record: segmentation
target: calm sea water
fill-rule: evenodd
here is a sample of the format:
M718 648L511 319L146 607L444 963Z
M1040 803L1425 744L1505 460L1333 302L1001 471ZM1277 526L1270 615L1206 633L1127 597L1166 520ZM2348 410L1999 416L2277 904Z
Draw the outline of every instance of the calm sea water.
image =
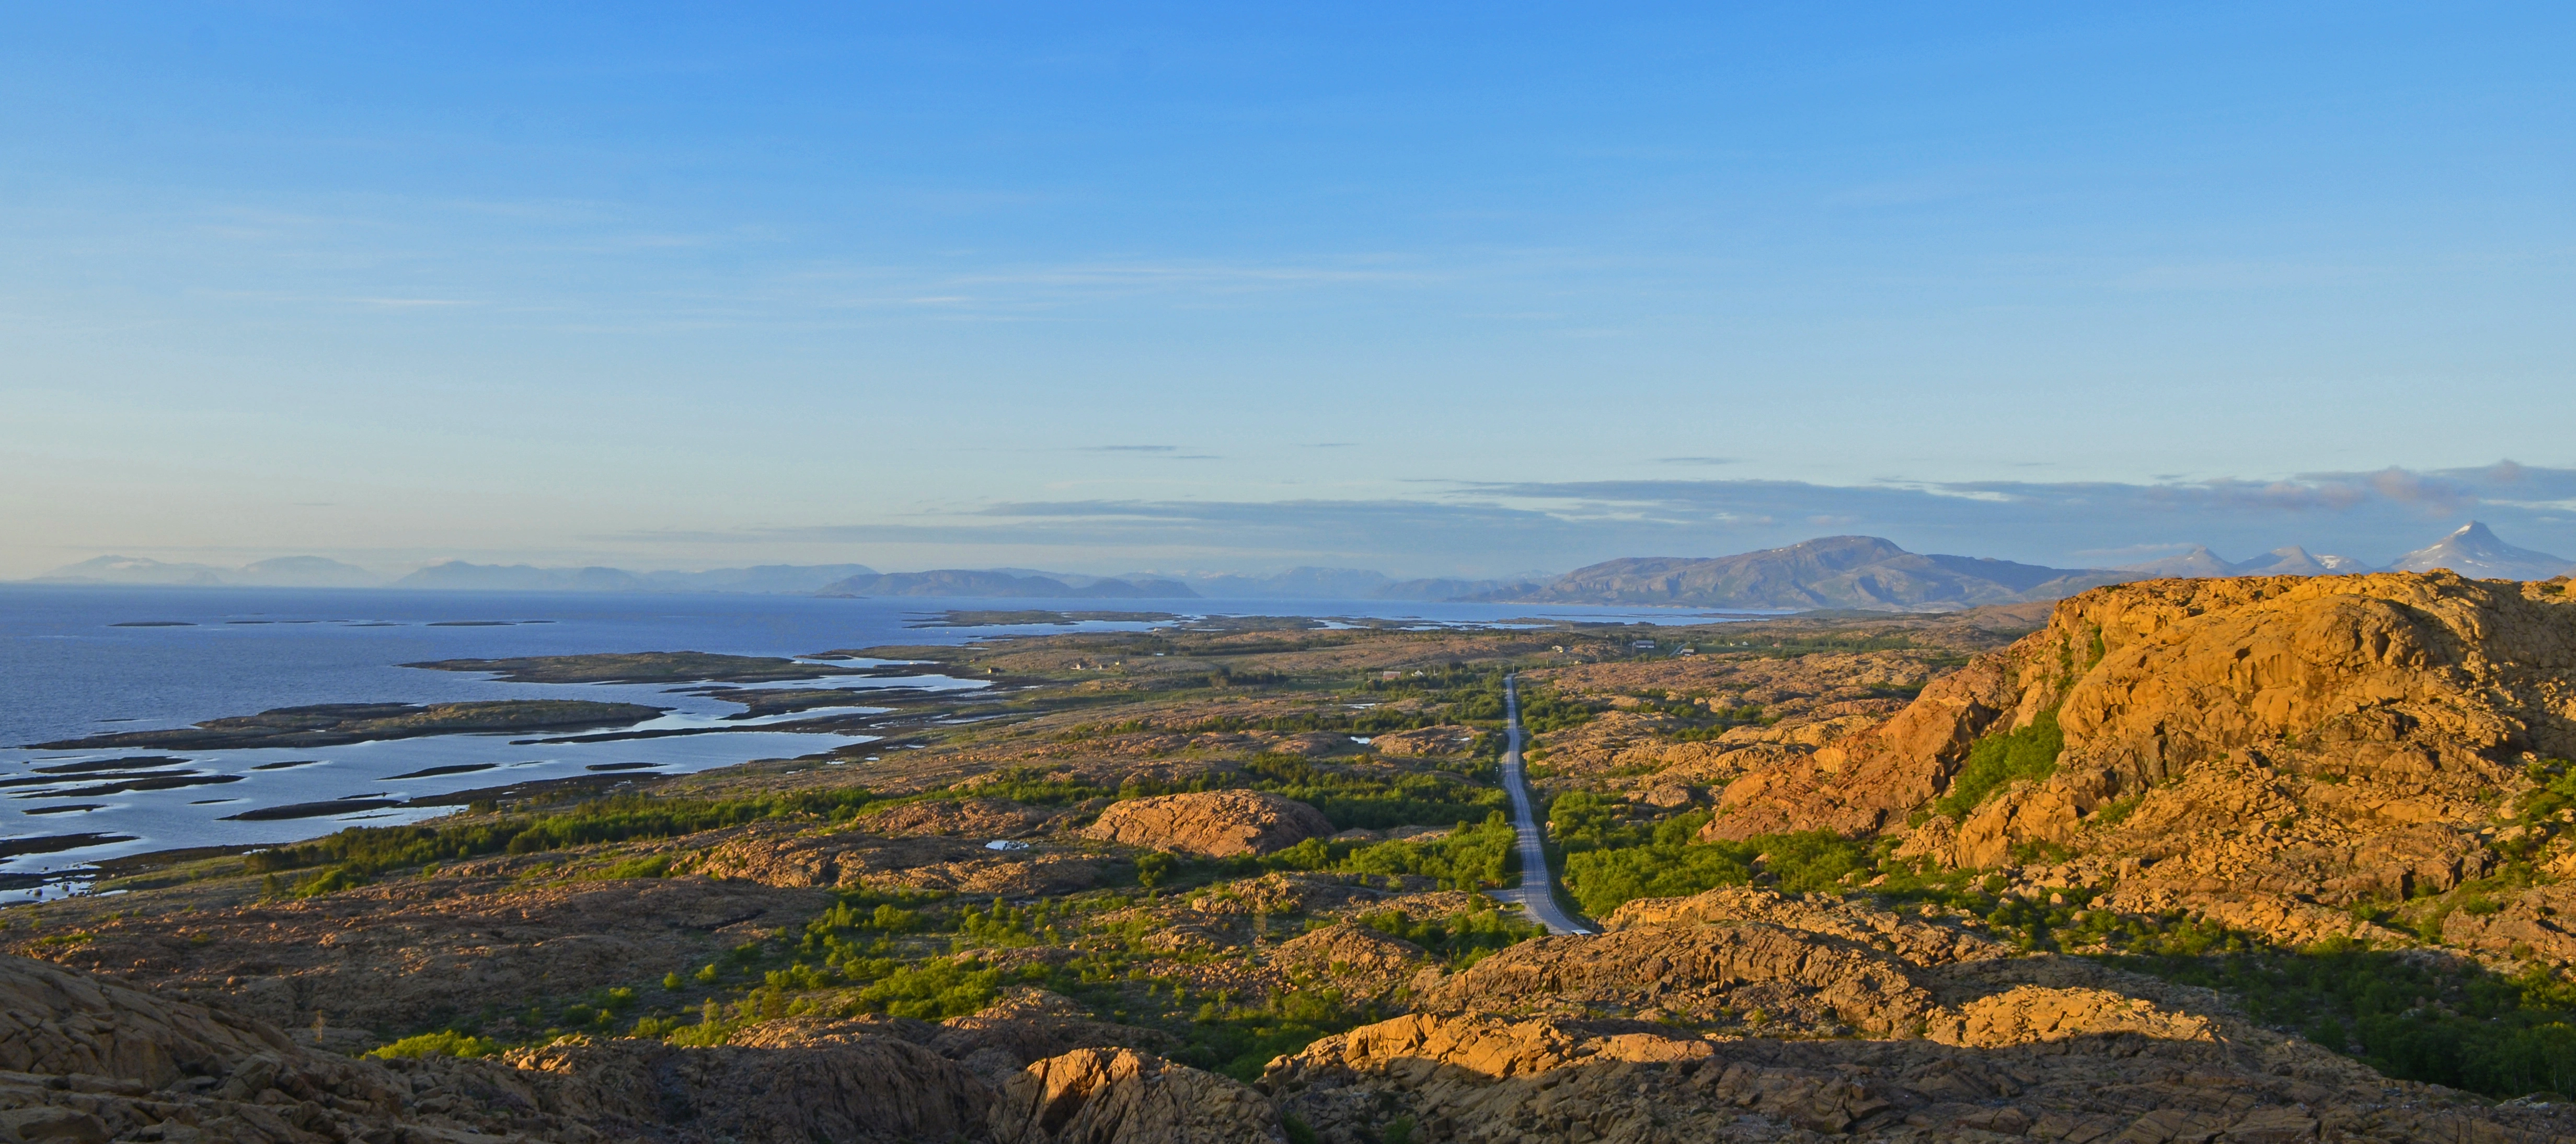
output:
M90 860L187 846L272 844L314 837L354 824L378 825L431 818L447 809L378 807L323 817L261 822L223 821L247 809L343 799L404 799L648 764L653 773L674 773L821 752L862 738L835 734L744 731L586 744L509 745L513 736L453 735L301 750L42 752L23 745L113 732L186 726L204 720L302 704L580 697L672 708L646 728L740 725L737 706L653 686L509 684L474 675L399 667L406 661L675 650L792 657L835 649L895 644L940 645L1065 627L912 628L951 607L1411 618L1428 624L1491 623L1535 615L1596 620L1705 621L1669 611L1344 601L1185 601L836 599L779 596L393 592L364 590L178 589L0 586L0 781L37 779L38 768L131 755L175 755L203 783L156 791L80 794L108 776L59 776L59 781L0 786L0 853L68 835L123 836L123 840L0 859L0 901L81 884ZM874 680L823 679L791 687L982 686L974 681L913 678ZM424 778L396 777L441 766L485 769ZM1087 628L1143 628L1145 620Z

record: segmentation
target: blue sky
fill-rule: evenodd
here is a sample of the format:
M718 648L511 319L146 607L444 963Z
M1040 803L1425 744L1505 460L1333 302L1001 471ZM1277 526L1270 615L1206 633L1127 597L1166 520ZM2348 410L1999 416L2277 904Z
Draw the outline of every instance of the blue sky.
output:
M2520 545L2576 555L2576 417L2566 396L2576 314L2576 11L2553 5L1406 6L448 7L268 5L10 6L0 28L0 577L112 552L221 563L312 551L389 569L441 557L691 568L776 561L1251 570L1324 562L1430 575L1556 569L1622 554L1713 554L1856 530L1921 548L2075 565L2200 541L2235 557L2289 542L2381 561L2479 515Z

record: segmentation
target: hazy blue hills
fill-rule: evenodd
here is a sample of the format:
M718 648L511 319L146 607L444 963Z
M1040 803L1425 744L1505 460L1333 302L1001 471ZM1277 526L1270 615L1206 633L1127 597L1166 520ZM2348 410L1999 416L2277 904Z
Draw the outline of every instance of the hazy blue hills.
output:
M37 583L153 586L367 587L383 585L383 579L363 568L320 557L298 556L265 560L238 568L221 568L195 563L170 563L144 558L108 555L56 569L32 581Z
M55 569L30 583L186 587L393 588L480 591L632 591L808 594L852 576L874 574L874 569L858 564L801 566L775 565L690 572L658 571L640 573L609 567L552 568L445 561L391 579L365 568L317 556L280 557L233 568L110 555Z
M2283 547L2242 562L2228 562L2204 546L2194 546L2183 554L2115 569L2148 577L2190 577L2342 574L2384 570L2417 572L2446 569L2474 578L2545 579L2569 573L2576 565L2567 558L2509 545L2482 522L2470 521L2437 543L2402 555L2383 568L2352 557L2328 554L2312 555L2298 546Z
M2345 574L2380 570L2354 558L2285 546L2241 562L2230 562L2202 545L2172 557L2110 569L2066 569L1963 556L1915 554L1881 537L1841 536L1731 556L1626 558L1587 566L1541 585L1479 593L1475 599L1532 603L1653 605L1748 609L1926 611L2057 599L2095 586L2143 579ZM2572 571L2565 558L2507 545L2482 523L2470 522L2438 543L2401 557L2385 570L2422 572L2442 567L2475 578L2547 579Z
M633 571L607 566L553 567L442 561L391 579L365 568L317 556L284 556L235 568L109 555L55 569L31 583L133 586L348 588L372 587L457 591L683 592L951 598L1480 602L1664 606L1772 610L1844 609L1926 611L2057 599L2097 585L2153 578L2344 574L2380 570L2359 559L2287 546L2234 563L2197 544L2179 554L2113 568L2062 568L1977 557L1914 553L1877 536L1835 536L1777 548L1718 557L1630 557L1593 564L1559 576L1537 573L1495 579L1394 577L1372 570L1307 566L1261 576L1227 572L1138 572L1108 576L1009 567L885 573L861 564L774 565L694 571ZM2444 567L2471 577L2546 579L2576 570L2565 557L2514 547L2474 520L2439 541L2396 559L2387 569L2418 572Z
M393 582L393 587L447 590L719 592L785 594L811 594L854 576L874 575L874 569L856 564L803 566L773 565L692 572L660 571L639 573L611 567L543 568L526 565L481 565L451 560L420 569Z
M1504 579L1419 578L1401 580L1373 570L1314 567L1300 567L1266 577L1227 573L1186 573L1173 576L1205 597L1226 599L1329 599L1439 602L1521 588L1530 588L1549 578L1544 573ZM1137 579L1154 574L1144 573L1121 578Z
M1614 560L1578 569L1554 581L1525 590L1494 593L1486 597L1507 602L1669 605L1748 609L1921 611L2058 598L2089 587L2139 578L2132 574L2100 569L2063 569L1985 558L1917 554L1877 537L1838 535L1784 547L1716 558L1655 557Z

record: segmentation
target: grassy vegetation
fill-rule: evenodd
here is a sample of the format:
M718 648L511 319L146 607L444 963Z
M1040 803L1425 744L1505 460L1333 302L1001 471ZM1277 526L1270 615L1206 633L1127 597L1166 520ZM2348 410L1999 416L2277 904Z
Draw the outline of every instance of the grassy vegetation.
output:
M1689 641L1700 654L1739 653L1765 658L1786 659L1821 653L1849 653L1889 650L1912 650L1920 645L1904 635L1875 635L1867 634L1837 635L1821 633L1764 637L1734 638L1722 632Z
M1497 787L1472 785L1443 775L1415 773L1389 777L1365 777L1322 767L1296 756L1264 756L1244 763L1244 773L1253 787L1310 803L1338 829L1380 829L1409 825L1435 825L1474 820L1508 805L1508 796Z
M2019 779L2044 779L2053 772L2065 745L2054 710L2038 715L2029 726L1985 737L1972 745L1969 757L1953 781L1949 792L1934 803L1937 812L1961 819L1986 799Z
M1506 668L1471 668L1453 662L1444 670L1390 680L1373 678L1361 681L1366 693L1398 699L1415 699L1438 706L1437 718L1421 725L1445 722L1501 730L1506 718L1505 686ZM1536 735L1581 725L1598 715L1600 706L1566 697L1551 685L1533 683L1517 690L1524 729Z
M583 802L559 812L537 816L508 816L464 825L351 828L312 842L253 852L245 857L249 873L270 873L330 864L336 867L295 890L301 896L344 887L389 870L501 853L526 854L590 844L676 837L705 830L774 818L847 819L876 801L862 788L842 788L761 798L722 800L696 800L624 795Z
M432 1055L468 1058L491 1056L503 1048L498 1042L447 1030L436 1032L407 1037L369 1051L366 1056L378 1059L414 1059Z
M1564 855L1563 882L1584 912L1598 918L1635 898L1684 896L1726 885L1767 884L1786 891L1801 892L1846 888L1851 880L1877 872L1878 850L1827 831L1764 835L1740 841L1695 842L1696 833L1710 820L1707 812L1693 812L1657 822L1634 822L1625 817L1627 804L1599 795L1572 793L1559 796L1549 807L1549 825L1553 843Z
M1326 982L1306 981L1269 997L1198 991L1172 967L1243 958L1242 952L1174 953L1152 943L1162 923L1135 908L1157 893L1112 889L1018 904L929 893L847 890L802 927L743 944L689 974L672 973L644 992L662 1001L648 1010L635 988L602 990L513 1012L493 1012L381 1048L383 1055L478 1055L571 1032L622 1033L688 1045L719 1045L750 1024L802 1014L845 1016L869 1013L934 1021L981 1011L1013 986L1038 986L1072 998L1102 1019L1161 1029L1177 1039L1170 1058L1250 1081L1272 1057L1302 1048L1316 1038L1389 1016L1392 1011L1351 1001ZM1513 833L1500 814L1436 840L1362 845L1310 843L1266 858L1202 861L1166 860L1161 892L1280 869L1433 877L1466 889L1507 879ZM1456 968L1543 931L1490 907L1427 919L1385 910L1358 920L1371 929L1414 942ZM1033 947L1062 951L1021 962L1011 952Z
M1657 730L1657 737L1666 741L1687 742L1712 740L1737 726L1766 726L1776 722L1776 718L1767 717L1760 705L1751 704L1734 707L1709 707L1694 702L1689 698L1643 695L1630 697L1637 701L1636 711L1663 716L1669 724Z
M1379 875L1410 875L1434 878L1442 888L1468 890L1494 888L1511 884L1517 873L1516 833L1499 809L1477 824L1459 823L1446 835L1436 839L1368 844L1331 843L1311 838L1261 859L1237 860L1236 867L1247 864L1260 868Z
M998 900L982 905L931 895L888 895L856 890L796 933L737 951L740 955L711 965L717 988L694 1012L641 1016L628 1033L688 1045L718 1045L749 1024L807 1013L841 1016L872 1013L934 1021L981 1011L1010 986L1033 985L1073 998L1104 1019L1162 1029L1179 1039L1171 1058L1252 1080L1271 1057L1301 1048L1316 1038L1384 1016L1374 1008L1350 1006L1332 989L1302 989L1255 1001L1192 992L1186 981L1151 976L1148 966L1174 958L1146 944L1156 926L1124 912L1134 902L1113 892L1015 906ZM1070 949L1071 956L1006 967L995 960L996 952L1042 944ZM1443 928L1459 951L1500 944L1491 927L1470 922Z
M2232 994L2259 1022L2298 1030L2320 1045L2351 1053L2391 1077L2432 1082L2500 1097L2576 1093L2576 986L2537 966L2508 977L2464 960L2436 959L2333 942L2301 950L2249 948L2215 956L2149 952L2105 958L2112 963L2186 984L2211 987Z
M1495 951L1546 933L1545 927L1519 919L1489 905L1483 909L1450 914L1444 917L1416 919L1394 909L1359 916L1357 923L1380 934L1412 942L1445 961L1451 970L1465 969Z
M2498 1097L2576 1093L2576 986L2541 965L2502 975L2465 958L2426 955L2420 951L2375 950L2341 937L2303 948L2282 948L2177 910L2156 915L2121 914L2091 907L2091 893L2074 887L2056 892L2062 903L2000 897L1958 880L1922 894L1980 914L1992 933L2025 949L2074 951L2119 968L2223 992L2259 1023L2300 1033L2322 1046L2354 1056L2391 1077L2436 1083Z
M1362 774L1290 755L1264 755L1241 762L1239 772L1213 772L1178 782L1131 778L1115 789L1048 778L1035 769L1018 769L931 797L991 797L1038 805L1068 805L1101 796L1123 799L1230 788L1252 789L1279 794L1313 804L1337 829L1436 826L1476 819L1507 804L1507 796L1498 788L1447 775L1419 772L1395 775Z

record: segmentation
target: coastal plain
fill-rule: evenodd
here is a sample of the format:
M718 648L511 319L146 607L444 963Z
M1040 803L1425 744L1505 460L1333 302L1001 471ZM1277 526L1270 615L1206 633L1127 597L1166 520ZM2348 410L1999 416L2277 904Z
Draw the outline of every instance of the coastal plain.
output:
M852 689L869 742L693 774L491 789L454 817L245 852L122 860L93 895L1 910L0 1125L26 1139L1326 1141L1683 1140L2543 1140L2576 1137L2576 945L2557 921L2576 899L2576 613L2565 584L2395 574L2144 582L1950 614L1814 615L1685 626L1218 618L764 659L666 651L420 665L546 682L654 682L747 699L778 680L928 672L984 687ZM1557 895L1599 934L1551 936L1486 893L1519 880L1499 775L1506 677L1516 680Z

